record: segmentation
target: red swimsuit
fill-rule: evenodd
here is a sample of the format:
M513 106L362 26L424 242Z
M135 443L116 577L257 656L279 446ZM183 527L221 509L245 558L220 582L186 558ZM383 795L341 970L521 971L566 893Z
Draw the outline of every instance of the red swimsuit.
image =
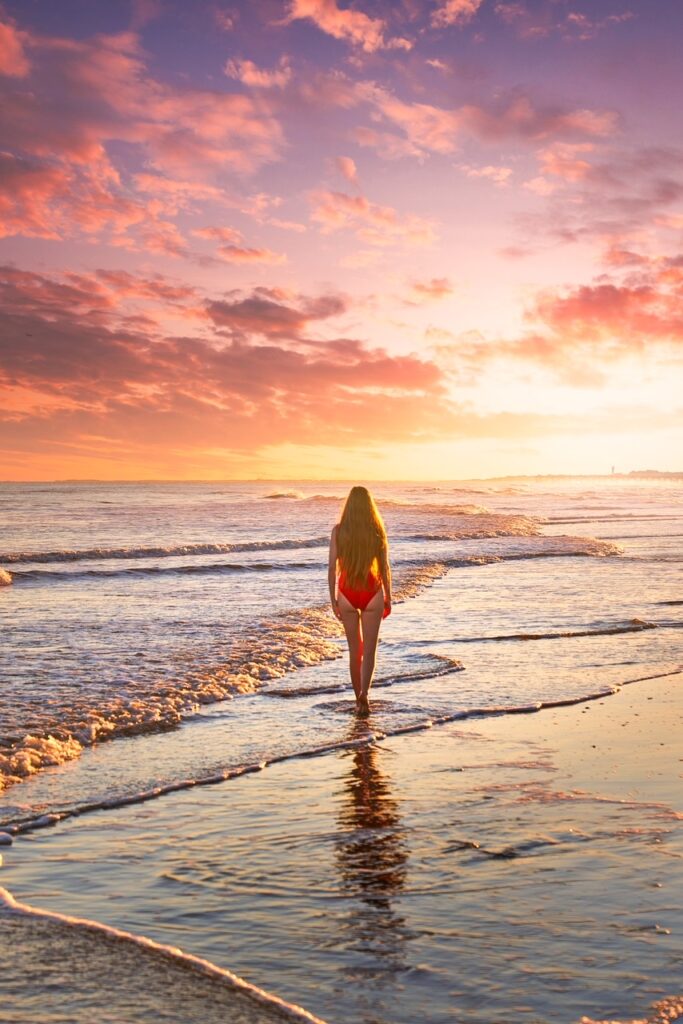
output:
M364 610L372 599L382 588L381 580L370 570L367 576L365 587L361 589L351 587L348 582L345 569L342 567L340 573L338 584L338 589L354 607L360 610ZM388 611L385 607L383 618L387 616Z

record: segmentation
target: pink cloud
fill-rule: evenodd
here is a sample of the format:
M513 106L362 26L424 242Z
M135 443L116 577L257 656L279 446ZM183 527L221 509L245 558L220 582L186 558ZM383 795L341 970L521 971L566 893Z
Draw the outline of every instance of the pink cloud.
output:
M28 400L23 415L14 403L11 414L0 415L3 442L57 451L101 439L95 450L121 444L124 452L131 438L148 449L181 445L215 447L217 437L229 437L231 447L250 450L281 443L338 444L341 437L351 444L366 444L369 426L383 440L433 435L458 423L456 412L448 403L443 375L435 363L414 355L395 356L345 336L324 341L310 336L310 329L347 311L349 301L337 295L292 296L280 289L257 288L250 294L206 302L207 322L216 325L214 337L167 337L157 333L151 320L138 317L135 326L125 326L122 309L111 297L137 297L193 303L196 293L178 291L162 278L139 278L126 272L100 272L95 279L64 281L6 267L0 275L3 327L0 333L0 386L10 396L22 395Z
M242 241L242 236L240 232L230 227L214 226L209 226L202 228L195 229L191 232L197 236L202 238L216 240L231 244L236 244Z
M262 99L163 83L148 73L137 36L131 32L78 40L21 32L21 40L34 58L20 89L8 79L0 83L0 122L6 151L0 155L0 178L4 186L0 203L0 230L5 234L23 234L54 239L81 236L95 241L104 238L117 247L192 258L178 226L170 218L205 201L230 202L230 194L212 180L225 171L240 176L277 157L282 139L280 125ZM111 142L130 144L148 168L128 175L113 163ZM8 26L0 41L13 41L20 37ZM277 261L276 255L262 249L261 259Z
M335 158L335 165L342 177L352 185L359 186L356 163L352 158L345 156L340 156Z
M584 12L576 11L563 11L548 5L532 11L522 2L499 2L494 5L494 12L507 24L513 26L518 36L524 39L542 39L553 33L558 33L567 41L580 41L592 39L607 26L620 24L634 18L635 14L631 10L610 14L602 18L596 18Z
M291 0L287 21L306 19L313 21L320 30L334 38L347 41L370 54L383 48L396 49L411 49L412 43L404 38L385 38L386 24L382 19L371 17L359 10L339 8L335 0Z
M194 235L207 239L216 240L226 243L218 247L217 252L219 257L227 262L238 263L252 263L281 264L286 262L286 254L277 253L267 248L260 247L247 247L242 244L242 236L240 232L230 227L211 226L193 230Z
M592 142L570 144L566 143L555 143L538 154L541 173L553 175L568 181L578 181L590 177L594 170L593 165L588 161L581 158L580 154L593 152L596 147Z
M402 135L359 124L352 131L353 138L360 144L373 147L382 155L390 158L408 155L422 157L430 153L449 154L457 149L460 135L464 133L486 142L496 142L508 139L519 139L530 142L563 140L570 141L609 136L618 130L621 121L615 111L582 108L570 109L558 104L538 104L519 88L512 89L487 105L467 104L449 109L422 102L404 101L386 88L370 81L362 81L352 84L335 76L328 102L344 107L365 104L371 106L373 121L386 121Z
M455 166L469 177L487 178L494 182L498 187L503 187L509 184L509 179L512 174L512 168L504 166L486 165L478 167L464 163L459 163Z
M345 193L321 190L312 194L312 220L320 225L323 233L329 233L342 229L351 229L361 241L371 245L384 246L400 243L423 245L433 241L435 236L434 226L432 222L413 215L399 215L393 207L376 205L361 195L351 196Z
M174 176L180 171L189 181L210 177L221 170L246 173L278 157L282 143L281 127L263 98L188 87L178 87L159 81L147 72L137 37L132 32L81 40L31 36L29 41L38 58L34 68L35 87L30 92L5 91L2 118L6 143L37 156L52 157L92 165L97 160L111 169L105 150L106 143L119 140L140 147L142 155L158 169Z
M456 110L446 110L426 103L407 103L400 100L389 91L372 83L364 82L357 85L357 94L360 99L371 103L383 117L401 129L417 152L429 151L443 153L452 152L455 148L455 139L462 123L462 114Z
M287 259L286 255L282 253L278 253L266 248L250 248L232 245L220 246L217 251L220 258L228 262L235 263L261 263L273 265L285 263Z
M530 327L514 339L473 339L471 343L458 342L457 353L463 363L481 369L492 359L519 360L544 368L566 384L582 387L602 386L608 378L609 367L614 363L633 354L647 353L653 362L659 356L665 359L667 352L679 350L683 343L683 267L675 267L670 260L648 261L636 253L623 253L613 261L615 266L634 266L642 269L634 283L604 282L561 289L550 288L540 292L524 313L524 320Z
M518 137L533 140L537 139L601 137L613 134L619 126L619 118L615 111L601 111L586 109L567 110L555 105L536 107L528 96L516 90L510 97L488 109L468 104L460 109L461 119L473 133L484 139L495 140Z
M529 189L539 185L538 192L550 196L545 211L520 213L516 219L519 227L527 237L548 238L564 244L585 240L595 240L603 247L615 244L622 246L629 239L639 239L642 232L663 223L661 219L667 217L666 209L683 199L683 179L680 173L680 155L674 147L645 147L628 151L612 150L608 158L592 160L589 168L577 167L577 154L554 147L540 157L549 172L557 171L555 178L565 185L557 197L549 195L555 191L552 180L542 176L523 184Z
M475 17L484 0L441 0L436 9L431 13L431 25L439 28L454 25L466 25Z
M29 73L30 65L25 53L23 38L24 34L17 30L12 24L0 22L0 75L23 78Z
M411 283L411 288L413 296L412 302L422 303L442 299L453 293L453 286L448 278L443 277L441 278L434 278L424 281L415 281Z
M292 72L287 57L282 57L277 68L270 70L260 68L250 60L229 60L225 66L225 72L229 77L239 80L244 84L253 88L262 88L266 89L283 88L290 82Z

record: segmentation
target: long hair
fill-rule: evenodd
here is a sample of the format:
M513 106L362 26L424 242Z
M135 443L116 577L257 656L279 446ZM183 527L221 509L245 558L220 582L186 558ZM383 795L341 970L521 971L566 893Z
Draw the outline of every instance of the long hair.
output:
M346 573L350 586L361 587L365 585L368 574L371 570L377 575L379 570L387 561L388 544L385 527L382 518L370 493L364 486L353 486L349 492L341 514L337 536L337 544L338 558Z

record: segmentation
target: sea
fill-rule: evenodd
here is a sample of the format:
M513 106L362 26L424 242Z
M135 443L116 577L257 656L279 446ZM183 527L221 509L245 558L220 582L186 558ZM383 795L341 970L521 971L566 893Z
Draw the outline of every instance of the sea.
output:
M344 636L330 609L327 587L329 535L352 482L210 482L0 483L0 830L16 838L93 815L134 813L183 791L239 781L243 775L315 756L324 758L359 744ZM381 482L369 485L386 524L393 577L394 609L381 628L370 720L365 726L376 738L415 734L415 743L428 743L438 726L609 696L628 682L680 673L683 614L683 477L530 477L467 481ZM412 1010L385 1016L350 999L348 1015L336 996L337 1020L411 1020ZM424 1021L448 1019L442 1006ZM329 1015L331 1002L323 999L318 1010Z

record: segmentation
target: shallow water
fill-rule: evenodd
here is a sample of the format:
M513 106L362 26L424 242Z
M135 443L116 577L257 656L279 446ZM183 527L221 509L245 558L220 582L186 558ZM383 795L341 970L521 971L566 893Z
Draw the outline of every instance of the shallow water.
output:
M55 832L39 832L17 839L7 882L40 905L90 917L179 946L225 967L330 1021L411 1024L418 1018L439 1024L454 1020L484 1024L576 1024L584 1013L621 1018L671 992L680 976L683 863L682 815L652 797L669 774L674 750L670 739L649 762L648 777L634 784L622 770L623 749L612 755L617 774L611 785L598 787L556 758L551 746L512 735L501 745L486 723L471 722L344 751L314 761L272 765L261 773L143 805L75 818ZM367 736L368 725L348 723L347 738ZM655 696L665 703L669 683L660 679Z
M159 732L189 720L217 701L252 692L333 691L347 684L336 660L344 655L341 629L326 609L326 537L339 512L343 488L305 485L282 488L259 484L2 485L4 534L0 541L0 563L14 580L0 592L4 667L0 689L0 772L13 781L76 757L95 740ZM497 658L515 668L515 683L482 678L477 638L575 633L630 635L656 624L647 639L630 637L637 662L660 668L672 658L683 606L670 604L679 594L676 532L683 532L679 488L607 481L599 493L573 479L555 490L522 482L504 487L437 485L383 485L376 490L389 530L398 604L382 631L381 673L397 679L419 678L417 702L409 700L405 715L457 710L476 697L476 706L545 699L552 691L572 696L587 678L568 641L531 673L522 654L509 648ZM309 747L338 735L334 715L317 720L310 730L288 722L274 738L270 712L263 712L261 732L247 698L225 712L235 728L217 756L202 748L182 766L183 777ZM76 772L61 792L58 785L11 788L0 805L0 819L6 822L33 805L45 811L53 798L60 807L76 804L90 788ZM178 771L160 773L155 759L143 758L139 778L130 777L126 789L175 781ZM440 681L444 657L466 663L468 682L432 686L430 676ZM595 667L592 677L619 683L619 675ZM649 572L647 600L642 593L642 572Z
M41 905L100 919L186 947L334 1020L412 1021L429 994L430 1020L505 1021L573 1021L606 1005L628 1012L628 1000L608 1001L627 975L634 991L647 987L647 973L672 969L656 947L642 970L628 951L606 957L592 1000L580 1000L576 956L583 929L595 936L585 962L601 960L600 946L617 934L593 905L600 895L590 873L631 880L648 839L624 839L618 829L644 828L652 841L657 829L634 808L598 836L604 805L587 805L585 826L596 841L578 843L562 826L511 881L497 862L458 845L463 815L501 844L522 813L532 842L548 821L514 799L447 783L411 797L409 777L388 770L391 754L358 752L341 631L326 605L327 538L346 489L338 485L3 485L0 565L13 581L0 588L3 671L0 681L0 764L10 785L0 796L0 823L15 832L99 805L128 801L129 806L66 820L58 832L34 833L41 852L22 877ZM671 483L558 480L500 485L380 485L375 490L389 530L397 603L382 628L371 728L378 737L457 716L491 714L609 692L632 680L674 672L680 667L683 590L681 583L682 487ZM341 770L333 812L318 805L311 773L297 774L302 755L329 748L323 774ZM275 781L250 803L259 775L239 774L265 764ZM526 754L522 765L506 769L512 786L544 759ZM422 750L448 742L427 729L410 740ZM232 774L217 818L215 786L194 787ZM568 881L536 891L540 869L552 880L564 865ZM501 899L509 897L508 941L496 926ZM496 980L482 1003L476 984L496 966ZM160 791L193 786L171 798L174 814L166 818ZM358 837L367 835L380 869L370 867ZM526 995L528 979L538 980L537 996ZM490 950L490 966L480 963L482 943ZM455 902L462 926L444 909ZM563 1015L550 1010L553 990ZM421 896L412 917L410 892ZM443 734L459 737L457 720Z

